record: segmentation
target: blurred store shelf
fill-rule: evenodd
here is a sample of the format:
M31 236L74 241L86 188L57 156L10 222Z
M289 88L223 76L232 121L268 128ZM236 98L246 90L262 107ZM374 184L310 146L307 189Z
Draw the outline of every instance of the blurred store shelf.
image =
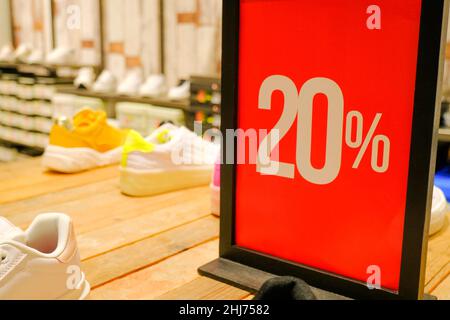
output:
M58 89L58 93L62 94L66 94L82 96L101 99L106 101L115 102L129 102L133 103L146 104L163 107L179 109L186 111L190 111L189 110L190 105L189 100L175 101L163 97L159 98L148 98L132 96L128 96L111 93L99 93L88 90L82 90L74 88L68 88L66 87Z
M64 65L37 64L31 64L16 62L0 62L0 69L14 69L18 71L16 72L27 74L33 74L37 76L45 77L58 75L59 77L74 78L78 72L78 70L85 67L89 67L94 69L97 73L101 70L99 66L89 65L80 65L76 64Z
M443 128L439 129L439 141L442 142L450 142L450 128Z

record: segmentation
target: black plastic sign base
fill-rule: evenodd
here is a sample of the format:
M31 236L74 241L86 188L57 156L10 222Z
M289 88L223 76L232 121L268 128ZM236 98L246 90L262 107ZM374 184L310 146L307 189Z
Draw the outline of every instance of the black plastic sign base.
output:
M277 276L254 268L252 268L226 259L220 258L213 261L204 266L199 269L199 274L206 277L225 283L251 293L255 293L259 291L264 283L272 278ZM312 287L311 289L319 300L352 300L350 299L336 294Z
M277 276L272 274L222 258L220 258L201 267L198 271L200 275L213 279L252 293L258 292L266 281ZM334 293L311 287L318 300L354 300ZM437 300L437 298L429 295L425 295L424 300Z

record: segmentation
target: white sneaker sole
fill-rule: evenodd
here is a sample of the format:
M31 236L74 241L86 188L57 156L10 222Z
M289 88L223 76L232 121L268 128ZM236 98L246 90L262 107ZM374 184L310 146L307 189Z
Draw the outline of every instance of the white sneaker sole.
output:
M166 171L162 170L154 171L143 171L121 168L121 174L120 185L122 193L129 196L140 197L151 196L174 191L202 186L210 184L213 170L213 166L203 166L198 168Z
M122 155L122 147L113 150L105 153L101 153L97 151L87 148L65 148L54 146L48 146L44 154L42 164L47 169L63 173L75 173L89 170L94 168L106 166L119 163Z

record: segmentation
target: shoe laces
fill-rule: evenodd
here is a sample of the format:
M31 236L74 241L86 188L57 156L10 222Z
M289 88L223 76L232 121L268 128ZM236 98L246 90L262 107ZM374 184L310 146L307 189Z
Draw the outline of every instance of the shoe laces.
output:
M170 131L167 128L166 130L162 130L157 136L156 138L157 140L160 144L164 144L170 142L172 140L172 136Z

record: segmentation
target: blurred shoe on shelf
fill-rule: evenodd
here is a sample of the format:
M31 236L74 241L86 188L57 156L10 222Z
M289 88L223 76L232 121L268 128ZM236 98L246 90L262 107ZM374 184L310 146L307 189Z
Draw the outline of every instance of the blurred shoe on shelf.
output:
M26 60L26 63L31 64L43 64L45 61L45 56L43 51L41 50L33 50L32 52Z
M0 62L7 62L9 63L14 62L15 58L14 50L13 46L9 44L2 47L0 51Z
M443 112L441 118L442 116L443 121L443 125L447 128L450 128L450 110L446 110L448 111Z
M21 62L25 62L32 52L32 49L30 45L26 44L22 44L18 46L14 53L14 55L15 59Z
M137 132L131 131L124 146L122 162L120 187L124 194L137 197L148 196L199 186L210 184L215 161L219 151L219 147L213 143L205 141L194 133L183 127L179 127L169 124L165 124L154 132L151 136L145 139Z
M90 286L81 270L80 257L72 221L67 215L52 213L39 215L25 232L14 226L5 219L0 220L0 246L0 300L84 300L89 296Z
M181 100L188 99L190 96L190 89L191 85L190 81L184 81L180 86L174 87L169 90L169 94L168 95L169 99L174 100Z
M222 96L221 98L221 93L218 92L214 92L212 95L211 102L212 104L219 105L221 104Z
M179 109L161 107L148 104L142 104L127 102L120 102L116 104L116 117L120 124L120 127L125 128L130 128L138 132L142 135L146 137L160 127L163 123L170 122L176 125L181 125L185 123L185 114L183 110Z
M75 59L75 51L73 48L63 47L59 47L54 50L50 53L49 53L47 57L46 62L51 65L61 66L73 64Z
M444 226L448 211L449 213L447 200L442 190L434 186L433 194L432 211L431 218L429 236L433 235L441 231Z
M218 161L215 165L213 176L213 180L211 186L211 202L212 214L216 216L220 216L220 181L221 177L220 162Z
M44 168L55 171L65 173L73 173L80 172L95 168L119 163L122 152L122 146L125 141L128 131L116 129L108 124L106 113L102 111L95 111L88 109L84 109L75 115L73 122L73 128L68 128L70 125L65 125L57 124L53 126L50 135L50 142L43 156L43 164Z
M125 79L119 86L117 90L117 93L121 95L137 95L139 92L139 90L142 85L144 80L143 76L142 71L141 69L134 69L136 70L129 71L125 78Z
M93 68L89 67L85 67L80 69L77 77L74 82L75 87L78 89L88 90L92 89L95 79L95 72Z
M166 84L166 80L164 75L151 75L147 80L140 88L140 95L144 97L148 97L152 98L161 96L167 92Z
M97 80L94 84L92 88L94 92L101 93L112 93L116 91L117 85L117 81L114 75L110 71L106 70L104 70L100 75Z

